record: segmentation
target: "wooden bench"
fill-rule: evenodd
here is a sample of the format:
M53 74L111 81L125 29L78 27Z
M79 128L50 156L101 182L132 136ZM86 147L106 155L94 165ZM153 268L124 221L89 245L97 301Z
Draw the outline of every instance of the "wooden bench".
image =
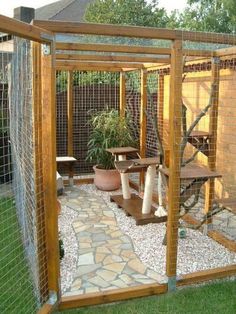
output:
M65 156L61 157L56 157L56 160L57 164L62 164L66 167L68 168L69 184L71 186L73 186L74 168L74 164L76 163L77 159L73 157L69 156Z

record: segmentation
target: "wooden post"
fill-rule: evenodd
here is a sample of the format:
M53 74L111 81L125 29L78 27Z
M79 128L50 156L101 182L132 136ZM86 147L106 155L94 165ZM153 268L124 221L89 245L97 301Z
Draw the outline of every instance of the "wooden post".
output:
M212 57L212 77L211 81L213 90L212 104L210 113L209 118L209 149L208 162L208 166L210 170L215 171L216 161L216 155L217 135L218 115L219 93L220 66L220 57ZM204 214L208 213L212 208L212 204L214 196L214 187L215 189L214 179L209 179L205 186L205 203ZM212 219L208 219L208 223L212 223Z
M182 93L182 60L183 56L182 51L182 40L175 40L172 45L171 61L170 82L169 116L169 128L170 134L169 138L170 154L170 163L169 167L170 171L169 179L168 198L168 209L167 232L167 248L166 267L166 271L168 278L168 286L169 290L174 290L176 286L177 248L178 250L178 227L180 204L180 154L181 132L181 115Z
M141 158L145 158L146 156L146 129L147 121L146 117L147 101L147 70L146 70L141 69L141 97L140 116L140 154ZM143 170L140 174L140 183L139 181L140 187L140 191L143 192L144 188L144 178L145 176Z
M34 169L36 206L36 222L35 224L37 232L37 243L38 265L39 288L40 292L41 300L45 300L49 294L48 286L44 283L48 282L47 266L46 257L47 259L47 254L45 226L44 204L43 189L43 184L42 151L42 126L41 103L41 44L33 42L32 47L33 54L32 55L33 79L33 115L34 119L33 128L33 135L35 151L34 154Z
M163 133L164 115L164 75L163 73L159 73L158 80L158 90L157 99L158 105L157 110L158 124L158 128L161 140L162 140L163 143Z
M60 294L59 279L59 259L58 224L57 202L56 181L56 123L55 119L56 115L55 84L55 59L54 61L55 51L54 46L52 43L51 45L43 46L42 57L42 117L43 121L42 136L43 175L44 200L45 212L45 220L47 247L48 279L48 284L49 290L58 299Z
M73 155L73 71L68 71L67 90L67 113L68 131L68 146L67 150L68 152L68 156L72 157Z
M120 113L121 117L124 117L125 116L126 104L126 83L125 72L120 72Z

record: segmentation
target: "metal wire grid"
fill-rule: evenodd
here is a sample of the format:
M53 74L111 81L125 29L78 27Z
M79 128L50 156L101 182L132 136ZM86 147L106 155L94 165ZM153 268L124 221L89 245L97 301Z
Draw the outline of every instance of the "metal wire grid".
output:
M46 267L45 234L43 219L44 214L43 207L42 172L42 166L41 162L36 163L42 156L36 158L36 153L39 146L40 134L34 132L34 123L41 124L39 113L33 112L32 88L32 57L31 42L22 39L16 38L10 42L10 51L0 53L4 82L1 84L0 115L1 137L1 171L0 176L1 180L0 197L1 212L0 229L0 257L1 262L0 279L1 283L0 304L1 313L34 313L40 305L44 303L48 296ZM9 90L9 98L7 97L8 89L6 82L8 78Z

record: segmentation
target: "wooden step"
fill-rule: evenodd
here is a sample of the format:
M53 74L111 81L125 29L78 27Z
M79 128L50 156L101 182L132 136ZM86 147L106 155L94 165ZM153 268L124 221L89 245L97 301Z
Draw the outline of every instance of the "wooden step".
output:
M156 209L152 206L150 214L142 214L142 209L143 199L139 197L139 196L135 194L131 194L131 198L129 199L123 199L123 195L114 195L110 197L110 201L115 203L121 208L125 211L128 216L132 216L135 220L136 221L136 225L144 225L150 223L157 223L166 222L167 220L167 216L161 217L155 217L154 213Z

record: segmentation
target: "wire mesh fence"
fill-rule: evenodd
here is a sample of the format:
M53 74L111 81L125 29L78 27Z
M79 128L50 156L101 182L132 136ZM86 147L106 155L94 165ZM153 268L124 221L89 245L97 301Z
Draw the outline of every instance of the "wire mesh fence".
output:
M0 279L1 283L0 292L0 313L34 313L48 298L46 262L46 251L44 219L42 176L42 164L37 154L41 144L41 136L38 128L42 118L39 111L35 111L33 103L32 52L32 42L10 36L2 37L0 57L1 62L0 125L0 213Z

